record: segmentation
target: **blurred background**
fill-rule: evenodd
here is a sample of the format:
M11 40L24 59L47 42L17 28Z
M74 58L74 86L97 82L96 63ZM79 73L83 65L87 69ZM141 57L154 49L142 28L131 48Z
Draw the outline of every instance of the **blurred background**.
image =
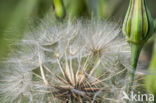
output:
M12 51L12 46L9 44L11 44L18 41L19 39L23 37L24 33L31 29L29 28L32 27L37 27L40 23L40 22L48 13L52 13L53 12L52 5L52 0L0 0L0 60L4 58L8 57L9 52ZM67 11L67 14L71 16L73 18L80 18L82 17L90 19L94 18L97 19L103 20L105 19L111 21L115 21L119 23L120 24L122 24L122 22L126 13L127 7L128 9L129 0L63 0ZM145 48L145 53L143 53L142 60L147 59L145 60L150 60L151 52L152 48L151 44L152 46L152 38L151 40L147 45ZM149 4L149 7L151 11L153 18L156 18L156 11L155 13L156 7L156 0L148 0Z

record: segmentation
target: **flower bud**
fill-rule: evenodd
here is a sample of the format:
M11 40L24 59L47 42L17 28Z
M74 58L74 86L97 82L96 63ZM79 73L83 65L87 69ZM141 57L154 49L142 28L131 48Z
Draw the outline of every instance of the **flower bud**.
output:
M130 0L130 2L128 10L124 21L122 30L124 35L125 35L128 42L131 43L135 44L142 45L146 42L154 31L154 25L153 20L151 16L150 12L147 5L147 0Z
M131 91L133 84L135 73L137 66L138 60L141 50L143 47L145 43L149 38L154 31L154 23L149 10L147 4L147 0L130 0L129 7L124 21L122 30L123 34L126 38L130 45L131 49L131 58L130 63L132 70L130 73L130 81L129 86L127 90L127 94L128 93Z
M61 0L53 0L53 7L55 14L56 18L59 19L64 19L64 18L66 15L66 13L63 1Z
M148 10L147 0L130 0L129 8L128 9L123 25L122 32L123 30L123 35L127 37L126 38L129 43L131 47L131 66L136 69L137 64L139 56L141 50L144 45L144 44L149 38L154 31L154 22L151 16L149 9Z

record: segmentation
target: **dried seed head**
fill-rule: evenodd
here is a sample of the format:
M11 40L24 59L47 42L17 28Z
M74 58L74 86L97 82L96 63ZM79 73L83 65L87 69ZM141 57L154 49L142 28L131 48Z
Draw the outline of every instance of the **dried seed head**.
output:
M113 89L119 91L114 94L119 93L126 88L127 82L127 75L125 75L126 69L116 65L119 63L119 55L125 54L126 56L129 55L129 47L127 50L127 43L123 40L118 37L119 29L114 27L114 23L106 22L84 21L79 20L75 23L71 23L70 21L57 24L52 21L48 19L49 20L44 21L39 27L25 35L21 42L16 44L17 49L11 55L10 59L5 62L9 67L13 68L13 70L9 68L4 68L4 73L1 68L0 73L2 77L0 81L0 95L5 98L1 100L8 100L2 103L17 103L26 99L31 103L41 102L56 103L60 101L58 100L70 101L72 100L80 102L87 101L102 103L104 102L109 103L107 100L109 98L116 98L117 101L120 101L120 95L114 95ZM25 87L16 88L16 90L12 89L12 86L20 87L22 82L27 85L23 86ZM31 73L31 76L28 77L24 74ZM5 77L6 78L11 81L6 81ZM19 84L20 79L23 81ZM16 81L13 80L16 78ZM24 79L20 78L24 77ZM58 99L54 98L57 97ZM4 87L7 86L7 88Z
M96 68L95 65L90 72L87 72L88 66L88 64L86 60L83 65L79 64L80 66L76 68L72 65L73 60L65 60L65 64L63 65L61 62L61 60L58 60L58 64L61 66L59 67L62 72L63 77L57 75L56 78L58 83L52 87L56 88L55 89L54 94L55 96L63 101L69 102L73 101L81 103L88 102L86 101L90 102L93 101L100 103L98 99L97 97L94 101L94 99L95 94L103 88L100 86L100 82L95 83L96 81L100 81L99 78L90 79L93 73L97 68L99 64L99 60L96 64ZM75 72L73 71L76 70ZM87 65L85 65L86 63Z

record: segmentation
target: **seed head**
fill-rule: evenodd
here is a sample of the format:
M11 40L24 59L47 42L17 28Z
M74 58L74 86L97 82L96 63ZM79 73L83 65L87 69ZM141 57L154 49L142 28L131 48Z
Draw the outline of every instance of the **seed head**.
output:
M101 61L96 62L96 67L93 67L92 70L93 71L87 72L88 66L88 64L87 61L82 64L76 65L79 67L75 68L74 69L73 63L72 65L73 60L67 60L66 58L64 66L61 62L61 60L58 60L59 67L62 72L63 77L56 75L56 76L58 83L54 86L53 86L55 89L54 95L58 98L62 100L65 103L74 101L77 102L81 103L94 101L98 103L99 103L97 98L94 100L94 97L96 93L102 89L101 85L100 87L100 82L95 83L96 81L100 81L99 78L97 78L91 79L93 73L97 68L100 62ZM87 65L85 65L86 63Z
M119 56L123 54L127 56L129 52L127 48L127 43L118 36L120 30L115 26L114 28L114 23L106 22L84 21L79 20L73 24L69 21L57 24L58 23L48 22L52 20L48 18L48 20L44 21L39 27L34 30L29 32L25 36L20 42L16 44L16 49L14 52L10 53L10 57L5 63L9 68L0 69L2 78L0 78L0 96L1 94L3 99L8 101L1 101L4 103L16 103L25 101L26 98L29 103L42 103L46 102L51 103L59 103L60 101L69 102L78 102L82 103L87 102L108 103L121 101L120 99L122 91L124 91L126 87L127 83L127 68L124 67L120 61L120 57ZM117 92L113 93L115 89ZM15 87L17 89L11 89Z

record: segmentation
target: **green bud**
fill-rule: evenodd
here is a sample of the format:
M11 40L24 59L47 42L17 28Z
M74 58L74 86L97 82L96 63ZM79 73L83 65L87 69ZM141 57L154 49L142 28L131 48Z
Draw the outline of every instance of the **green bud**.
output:
M154 22L151 16L149 9L148 10L147 0L130 0L130 1L129 7L123 24L122 32L123 30L123 35L125 36L131 47L132 54L131 59L131 66L134 68L136 68L138 59L139 57L140 52L145 42L147 41L154 31Z
M61 20L65 18L66 14L65 8L64 5L63 0L53 0L53 7L55 14L55 15L57 19L61 19Z
M127 41L130 43L138 44L139 45L143 45L149 38L154 31L154 25L153 20L150 13L149 8L148 10L147 0L130 0L129 8L128 9L123 25L123 30L122 28L123 33L126 37Z
M123 34L126 38L129 44L130 44L131 50L131 58L130 63L132 70L132 72L130 74L130 80L131 78L127 92L130 92L133 85L134 78L137 65L138 60L141 50L143 47L145 43L151 36L154 31L154 22L152 18L149 10L147 4L147 0L130 0L129 7L124 21L122 30Z

